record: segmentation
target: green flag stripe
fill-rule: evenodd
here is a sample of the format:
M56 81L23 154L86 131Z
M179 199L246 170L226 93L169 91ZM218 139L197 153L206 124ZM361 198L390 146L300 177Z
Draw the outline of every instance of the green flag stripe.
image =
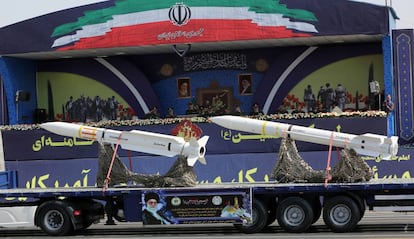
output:
M112 19L112 15L118 15L151 10L169 8L178 2L175 0L157 0L152 2L140 0L118 0L113 7L85 12L85 15L79 18L78 21L69 23L56 27L51 37L55 37L65 35L80 29L86 25L102 23ZM228 7L249 7L249 11L254 11L258 13L276 13L283 14L284 16L293 18L304 21L315 21L317 20L312 12L301 9L288 9L285 4L280 4L278 0L186 0L188 1L183 1L186 6L193 7L209 6Z

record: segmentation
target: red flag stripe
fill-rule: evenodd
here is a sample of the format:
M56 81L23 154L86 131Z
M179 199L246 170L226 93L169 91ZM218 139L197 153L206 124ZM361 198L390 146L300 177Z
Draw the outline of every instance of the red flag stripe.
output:
M301 37L307 37L312 35L304 33L298 33L286 28L285 26L259 26L251 22L251 20L193 20L187 25L181 27L173 26L169 21L130 26L128 27L114 28L109 32L102 36L86 38L81 39L73 45L59 48L59 50L71 50L97 48L140 46L163 44L171 44L205 42L226 41L250 40L284 38ZM187 33L187 35L181 34L179 33Z

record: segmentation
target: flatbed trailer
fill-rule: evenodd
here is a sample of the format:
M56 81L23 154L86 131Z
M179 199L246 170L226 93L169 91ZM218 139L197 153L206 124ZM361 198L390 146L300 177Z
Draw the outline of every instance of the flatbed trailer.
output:
M414 180L408 179L385 179L359 183L277 183L273 182L251 183L202 184L192 187L147 188L137 187L114 187L105 189L93 187L78 188L30 189L0 189L0 207L21 206L37 206L34 223L49 235L67 235L73 233L78 233L107 216L109 218L113 217L120 222L141 222L145 225L146 214L144 210L146 206L147 196L156 193L158 202L163 206L156 209L163 212L162 216L166 221L156 224L196 224L231 223L242 232L249 233L258 232L275 221L285 230L289 232L304 232L322 216L325 224L334 232L345 232L352 231L363 217L366 210L409 211L414 211Z

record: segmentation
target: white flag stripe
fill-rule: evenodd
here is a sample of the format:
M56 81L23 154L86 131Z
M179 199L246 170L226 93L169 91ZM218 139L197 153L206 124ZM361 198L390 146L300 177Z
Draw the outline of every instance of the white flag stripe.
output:
M249 20L259 26L285 26L289 29L293 29L306 32L318 32L314 25L304 22L292 22L289 18L285 18L282 14L264 13L258 13L248 10L248 7L195 7L191 9L191 19L196 20L206 19L231 20ZM156 22L169 21L168 17L169 9L159 9L157 10L152 10L118 15L114 15L112 19L104 23L94 24L84 26L74 34L70 36L64 36L55 40L52 47L56 47L68 44L72 42L77 41L81 38L100 36L104 35L112 29L110 28L129 26Z

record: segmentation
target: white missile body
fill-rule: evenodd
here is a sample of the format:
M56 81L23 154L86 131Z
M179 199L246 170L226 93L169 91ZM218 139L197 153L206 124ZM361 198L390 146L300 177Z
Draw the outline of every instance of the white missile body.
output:
M78 124L62 122L49 122L40 124L41 128L62 136L75 137L87 140L100 141L105 143L118 144L124 149L129 150L171 157L178 155L183 155L187 157L187 164L193 167L197 160L206 165L206 163L204 156L206 151L205 146L209 138L207 135L197 140L192 137L188 143L181 137L143 131L138 130L122 131L86 126Z
M380 156L385 159L389 158L396 155L398 151L398 137L396 136L388 137L380 135L368 133L361 135L356 135L326 130L288 124L262 120L252 119L245 117L225 115L226 116L221 116L211 117L210 120L214 123L229 129L252 133L277 137L289 137L293 139L317 144L328 145L345 148L353 148L358 154L376 157Z

